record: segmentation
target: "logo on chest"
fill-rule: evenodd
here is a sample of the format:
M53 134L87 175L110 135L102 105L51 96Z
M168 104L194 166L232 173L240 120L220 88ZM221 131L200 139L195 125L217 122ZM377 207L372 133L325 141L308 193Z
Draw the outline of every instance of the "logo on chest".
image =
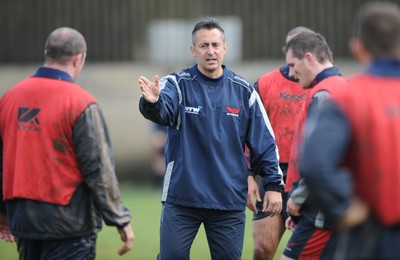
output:
M225 106L226 110L228 111L227 115L229 116L233 116L238 117L240 112L240 108L234 108L227 106Z
M194 114L199 114L200 110L201 112L202 106L192 107L191 107L185 106L185 113Z
M289 100L301 101L305 101L307 98L308 94L302 94L298 95L292 94L285 92L280 92L279 94L279 98L281 98Z

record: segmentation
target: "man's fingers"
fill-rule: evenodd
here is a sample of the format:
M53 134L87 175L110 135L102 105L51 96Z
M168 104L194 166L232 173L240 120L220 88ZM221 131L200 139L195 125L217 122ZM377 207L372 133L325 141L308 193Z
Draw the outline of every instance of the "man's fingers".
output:
M286 209L288 213L294 216L300 216L301 214L300 212L302 205L297 204L291 199L293 198L289 198L287 202L287 205Z
M270 216L275 216L279 214L278 208L275 203L269 203L267 208L267 212L271 213L270 214Z
M125 243L123 247L119 249L118 254L119 255L121 256L130 251L133 246L133 242L128 243L130 242L126 243Z
M290 216L286 219L285 223L285 227L286 229L290 229L291 223L292 221Z
M271 214L271 216L275 216L280 214L282 207L282 196L280 192L272 191L267 191L264 198L264 207L265 212Z
M260 202L262 201L260 193L258 189L257 188L255 193L257 201Z
M248 201L247 206L249 209L250 210L255 213L256 213L257 210L254 202L249 202Z
M121 240L125 242L123 246L123 247L120 248L118 252L119 255L122 255L126 253L131 250L133 246L133 242L135 238L135 236L132 229L130 223L123 228L122 229L118 229L119 234L120 232Z
M11 242L15 242L16 241L14 236L10 233L8 233L7 236L7 240L5 241Z
M145 84L149 84L150 82L146 77L142 76L140 76L138 80L139 81Z
M254 199L258 200L256 201L261 201L258 185L255 180L253 176L248 176L248 185L247 202L247 206L252 212L256 213L257 211L256 204Z
M152 85L152 82L151 82L146 78L142 76L141 75L138 79L138 82L141 88L141 89L146 88L147 88Z
M265 208L265 212L269 214L271 215L269 216L276 216L280 214L281 213L282 205L280 202L268 202Z
M289 216L285 222L285 225L286 229L287 229L293 232L295 230L296 226L295 222L294 222L290 216Z
M155 75L155 86L157 86L158 88L159 84L159 76L157 75Z
M256 210L256 207L254 202L253 199L253 195L252 193L248 193L247 200L247 208L253 212L257 211Z
M120 248L118 252L119 255L123 255L131 250L133 246L133 239L126 239L125 243L124 243L123 247Z
M15 242L15 238L11 233L9 230L9 229L4 228L0 228L0 239L1 239L7 242Z

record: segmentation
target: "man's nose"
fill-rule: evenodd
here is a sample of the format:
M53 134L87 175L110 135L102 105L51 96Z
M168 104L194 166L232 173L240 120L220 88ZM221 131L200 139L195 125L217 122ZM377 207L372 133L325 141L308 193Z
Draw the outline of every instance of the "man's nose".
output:
M211 44L207 49L207 54L213 54L214 52L215 51L213 46Z

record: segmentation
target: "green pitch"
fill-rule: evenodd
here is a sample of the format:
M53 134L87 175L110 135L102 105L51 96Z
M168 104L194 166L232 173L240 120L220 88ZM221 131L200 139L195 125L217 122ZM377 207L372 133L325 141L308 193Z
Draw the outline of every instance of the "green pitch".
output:
M120 259L130 259L155 260L158 252L159 238L159 221L161 209L160 196L160 191L151 190L151 188L139 187L133 185L123 184L121 190L123 202L131 211L132 215L132 226L136 236L133 249ZM102 230L99 234L97 244L97 253L96 260L118 259L117 251L122 245L122 243L116 229L104 225ZM210 256L203 227L201 228L192 246L191 255L191 260L203 260L210 259ZM242 259L247 260L252 260L252 250L253 244L251 232L251 212L247 209L247 218L244 245ZM18 259L18 256L15 244L6 243L0 239L0 245L1 259L10 260ZM286 232L282 242L278 249L277 255L274 259L279 259L288 238L291 232Z

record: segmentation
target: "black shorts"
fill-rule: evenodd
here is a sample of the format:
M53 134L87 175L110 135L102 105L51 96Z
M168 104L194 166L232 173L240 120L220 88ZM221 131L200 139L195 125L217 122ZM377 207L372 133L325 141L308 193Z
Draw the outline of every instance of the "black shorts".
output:
M265 191L262 185L263 184L260 184L259 189L261 200L262 198L261 202L256 202L257 213L253 213L253 221L254 221L268 217L271 214L267 214L263 212L262 212L265 193ZM283 191L282 196L282 210L281 215L284 222L285 222L289 215L287 214L286 209L287 202L288 198L288 193ZM280 163L280 167L283 173L284 177L284 182L285 180L288 167L288 163Z
M271 214L267 214L263 212L262 213L263 205L263 200L260 202L256 202L257 211L258 212L253 214L253 221L254 221L268 217ZM288 198L288 194L287 192L283 192L282 195L282 210L281 212L282 220L285 222L289 215L287 214L286 209L287 202ZM260 193L261 198L263 198L265 193L265 192L262 188L263 192L261 196L261 190Z
M19 258L24 260L55 259L95 259L96 253L96 246L97 234L92 235L60 240L38 240L26 239L18 237L17 240L17 247L19 254Z

